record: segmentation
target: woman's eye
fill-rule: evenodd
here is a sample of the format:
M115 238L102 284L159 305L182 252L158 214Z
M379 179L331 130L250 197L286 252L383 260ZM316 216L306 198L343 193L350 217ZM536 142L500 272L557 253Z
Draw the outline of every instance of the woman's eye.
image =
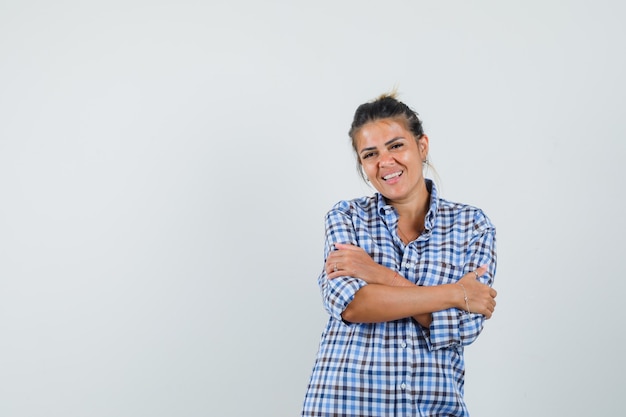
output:
M392 145L391 148L392 149L397 149L403 146L403 144L401 143L396 143Z
M370 152L363 154L361 158L364 160L369 158L373 156L374 153L373 152Z

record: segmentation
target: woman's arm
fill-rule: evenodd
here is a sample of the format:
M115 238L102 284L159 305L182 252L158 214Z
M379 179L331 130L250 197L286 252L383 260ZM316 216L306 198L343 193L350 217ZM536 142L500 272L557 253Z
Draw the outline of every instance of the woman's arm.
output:
M369 284L358 290L354 298L341 315L345 321L352 322L368 323L389 321L428 314L432 312L460 306L464 304L463 291L460 286L451 284L429 287L394 287L377 284Z
M466 296L471 300L470 307L472 312L483 314L487 318L491 317L495 304L496 291L476 280L476 274L472 272L467 274L458 282L463 285L449 284L429 287L417 286L394 271L378 264L362 249L356 246L338 243L334 245L336 250L329 253L324 267L328 280L347 276L356 277L368 283L357 291L352 300L342 313L342 318L349 322L380 322L412 317L427 329L432 320L431 313L455 307L461 309L467 309ZM487 268L482 267L477 270L478 275L482 275Z

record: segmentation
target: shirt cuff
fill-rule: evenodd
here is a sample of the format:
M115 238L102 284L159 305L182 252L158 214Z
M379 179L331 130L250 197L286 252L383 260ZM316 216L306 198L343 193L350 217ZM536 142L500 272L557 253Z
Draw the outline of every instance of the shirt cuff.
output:
M325 301L326 309L331 316L340 321L343 321L342 314L347 307L354 298L357 291L368 283L360 279L346 276L329 280L327 278L323 278L327 280L322 287L323 296Z
M429 350L432 351L449 347L453 345L460 345L460 322L462 315L464 312L455 308L449 309L432 313L432 322L429 329L429 335L426 339Z

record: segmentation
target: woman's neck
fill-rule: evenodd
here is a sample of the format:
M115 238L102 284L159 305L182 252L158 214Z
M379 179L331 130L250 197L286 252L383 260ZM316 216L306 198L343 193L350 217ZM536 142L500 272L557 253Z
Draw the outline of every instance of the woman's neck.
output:
M391 203L399 214L398 227L398 233L402 240L406 243L415 239L422 233L425 227L425 217L430 205L430 194L425 186L417 196L409 200L399 202L397 201Z

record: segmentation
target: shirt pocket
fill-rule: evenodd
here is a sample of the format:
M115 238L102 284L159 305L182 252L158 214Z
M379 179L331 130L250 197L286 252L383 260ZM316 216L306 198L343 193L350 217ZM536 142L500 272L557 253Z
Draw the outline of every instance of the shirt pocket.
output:
M463 275L463 266L455 265L449 263L437 261L427 261L423 262L419 262L417 266L417 279L418 285L427 286L433 286L454 283L458 281Z

